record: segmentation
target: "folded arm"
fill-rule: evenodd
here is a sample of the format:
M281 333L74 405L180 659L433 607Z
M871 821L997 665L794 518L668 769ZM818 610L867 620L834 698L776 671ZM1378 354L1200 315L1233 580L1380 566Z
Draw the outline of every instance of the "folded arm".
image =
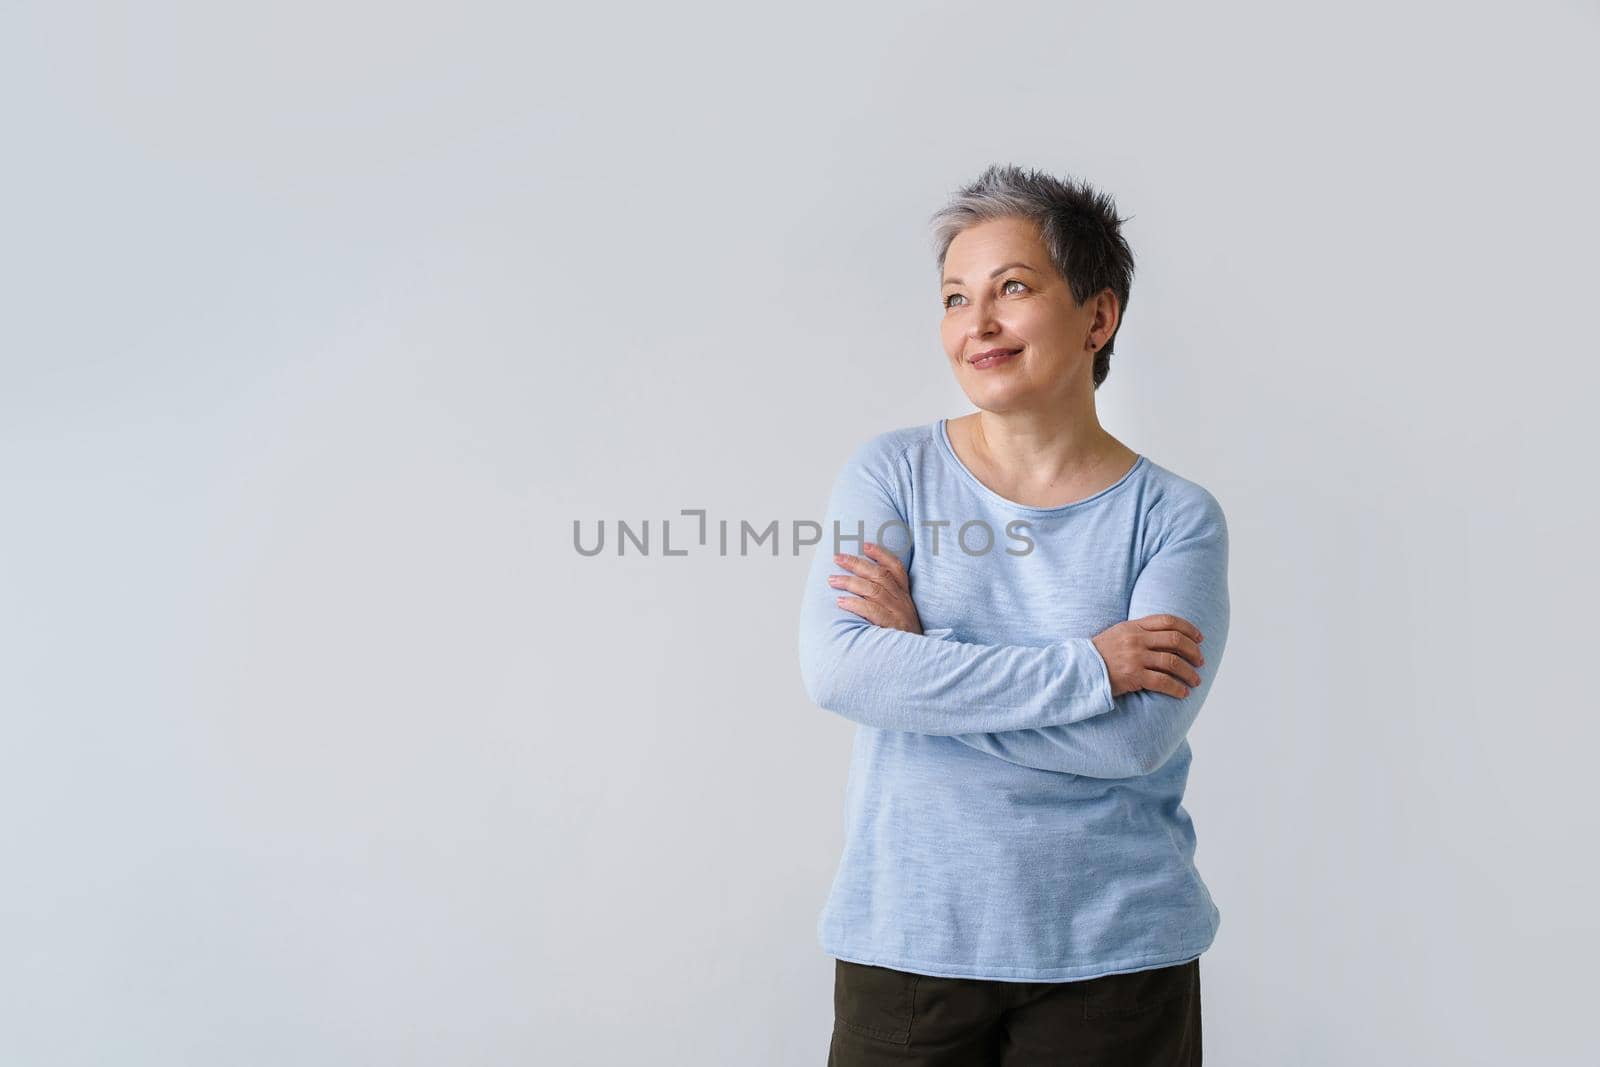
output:
M897 458L874 441L857 450L836 479L826 512L821 539L809 568L800 615L799 660L806 693L817 705L861 724L884 729L950 736L1009 732L1074 723L1115 710L1105 663L1088 637L1067 639L1044 646L973 644L877 626L836 604L838 593L827 584L828 573L849 573L833 564L835 522L843 542L838 550L859 555L863 540L880 542L911 566L909 527L894 490Z
M1205 663L1196 669L1202 680L1184 699L1147 689L1114 696L1115 711L1078 722L1022 730L970 732L956 735L957 741L1020 765L1099 778L1131 777L1150 773L1167 762L1180 746L1212 687L1227 641L1230 609L1227 585L1228 541L1225 517L1214 498L1203 492L1190 494L1181 504L1158 503L1157 508L1177 508L1163 516L1162 542L1137 576L1130 598L1129 620L1164 612L1192 621L1204 637L1200 647Z

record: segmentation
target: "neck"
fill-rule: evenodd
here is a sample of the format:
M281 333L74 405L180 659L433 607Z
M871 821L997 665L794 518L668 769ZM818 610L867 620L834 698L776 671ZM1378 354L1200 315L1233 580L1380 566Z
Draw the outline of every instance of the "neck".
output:
M1087 416L1067 417L1030 412L1000 414L979 410L971 425L973 450L988 467L1009 473L1020 480L1044 486L1067 483L1124 459L1131 463L1134 453L1100 426L1091 407Z

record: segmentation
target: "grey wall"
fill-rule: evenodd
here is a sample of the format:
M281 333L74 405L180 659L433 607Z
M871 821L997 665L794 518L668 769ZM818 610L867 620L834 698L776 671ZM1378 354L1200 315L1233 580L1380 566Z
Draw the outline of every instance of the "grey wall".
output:
M6 132L0 247L0 729L0 1060L8 1064L821 1064L831 1021L831 967L813 933L836 858L851 723L808 704L799 682L794 631L806 555L578 556L571 522L660 520L696 506L733 523L817 519L839 462L867 435L970 410L944 363L925 220L949 191L995 161L1084 176L1116 194L1140 265L1100 415L1120 439L1215 492L1231 519L1234 620L1227 662L1195 732L1189 808L1223 927L1203 962L1208 1060L1230 1065L1592 1063L1595 920L1593 483L1596 11L1592 4L897 5L893 6L318 4L12 4L0 16L0 101Z

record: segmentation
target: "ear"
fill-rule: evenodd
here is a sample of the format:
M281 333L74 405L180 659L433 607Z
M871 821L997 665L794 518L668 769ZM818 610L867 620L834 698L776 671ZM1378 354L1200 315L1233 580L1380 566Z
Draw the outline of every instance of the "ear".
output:
M1091 323L1091 339L1100 338L1092 343L1092 349L1098 352L1114 334L1120 321L1120 306L1117 296L1109 287L1098 292L1094 299L1094 316Z

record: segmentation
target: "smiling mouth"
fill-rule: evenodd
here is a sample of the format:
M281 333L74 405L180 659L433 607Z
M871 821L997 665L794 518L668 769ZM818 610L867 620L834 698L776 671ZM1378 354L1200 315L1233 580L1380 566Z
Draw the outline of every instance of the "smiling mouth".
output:
M1020 348L1015 350L992 350L970 361L970 365L976 369L985 369L1003 363L1021 352Z

